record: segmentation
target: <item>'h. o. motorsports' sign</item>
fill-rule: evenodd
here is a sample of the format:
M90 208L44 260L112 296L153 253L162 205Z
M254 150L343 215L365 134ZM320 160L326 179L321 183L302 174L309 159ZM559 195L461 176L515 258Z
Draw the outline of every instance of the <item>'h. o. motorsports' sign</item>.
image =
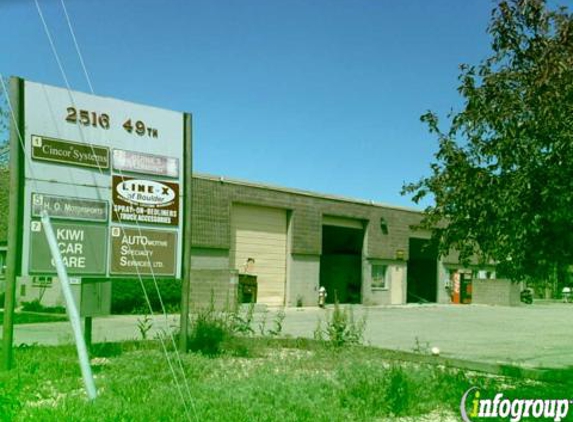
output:
M25 81L21 87L24 106L24 138L26 154L30 159L25 162L22 246L22 275L45 275L57 274L40 218L45 211L50 216L62 258L69 274L85 277L102 277L132 275L181 277L183 213L184 171L191 171L184 159L186 144L184 125L185 114Z

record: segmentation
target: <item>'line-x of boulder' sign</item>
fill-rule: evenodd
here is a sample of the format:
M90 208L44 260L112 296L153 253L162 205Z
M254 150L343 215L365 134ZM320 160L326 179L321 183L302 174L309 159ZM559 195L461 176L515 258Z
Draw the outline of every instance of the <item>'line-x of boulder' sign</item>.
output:
M156 180L130 178L114 175L112 192L113 206L112 221L126 223L139 223L168 225L173 226L178 225L179 219L179 185L175 183Z

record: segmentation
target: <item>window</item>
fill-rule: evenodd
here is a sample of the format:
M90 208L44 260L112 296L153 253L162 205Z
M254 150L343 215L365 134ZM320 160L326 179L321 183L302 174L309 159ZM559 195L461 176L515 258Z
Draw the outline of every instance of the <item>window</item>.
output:
M388 289L387 282L387 272L388 266L383 264L372 264L371 269L371 289Z

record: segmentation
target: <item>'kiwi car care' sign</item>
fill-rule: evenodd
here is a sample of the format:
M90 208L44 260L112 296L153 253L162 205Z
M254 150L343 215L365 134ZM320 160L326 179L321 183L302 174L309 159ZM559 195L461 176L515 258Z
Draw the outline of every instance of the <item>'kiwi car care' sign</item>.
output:
M112 190L113 210L112 220L115 222L136 222L154 224L161 224L177 226L179 221L179 185L175 183L171 183L163 181L140 178L133 178L113 176Z
M54 221L52 224L63 261L70 275L106 275L106 249L107 227L102 224L63 223ZM56 274L56 267L49 248L41 221L33 219L30 224L30 273Z
M24 107L21 127L27 156L32 160L24 160L22 223L22 257L21 276L53 274L54 269L40 218L45 211L51 219L62 256L70 274L103 278L116 274L157 274L181 277L183 214L182 194L184 189L185 114L110 98L97 96L27 81L20 81L20 99Z
M161 230L141 230L130 228L126 228L122 230L118 227L112 227L110 247L111 251L111 273L121 275L132 274L170 276L175 275L176 252L177 233L173 231Z

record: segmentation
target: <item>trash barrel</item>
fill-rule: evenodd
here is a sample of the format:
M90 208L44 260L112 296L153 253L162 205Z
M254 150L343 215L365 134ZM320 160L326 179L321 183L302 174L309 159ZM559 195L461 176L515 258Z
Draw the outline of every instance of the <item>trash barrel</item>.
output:
M240 303L257 303L257 292L258 288L257 281L257 276L252 274L239 274L239 278L238 293Z

